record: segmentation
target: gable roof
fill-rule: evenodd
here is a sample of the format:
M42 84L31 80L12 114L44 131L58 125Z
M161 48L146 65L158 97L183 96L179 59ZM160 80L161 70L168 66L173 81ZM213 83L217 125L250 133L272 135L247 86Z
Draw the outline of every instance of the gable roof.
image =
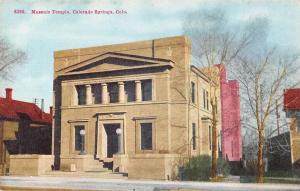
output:
M296 89L288 89L284 91L284 110L300 110L300 88Z
M0 96L0 119L17 120L17 121L21 120L21 116L25 116L31 120L31 122L45 124L52 124L52 119L51 114L43 112L38 106L32 103L14 100L10 100L6 98L1 98Z
M136 55L112 52L107 52L107 53L99 55L90 59L80 62L65 68L58 71L60 74L58 75L71 75L76 74L106 72L125 70L126 70L149 68L167 66L172 68L174 63L173 61L166 59L149 57ZM107 64L107 63L115 65L119 65L119 67L114 67L108 68L104 70L91 70L91 68L95 67L98 65L102 65Z

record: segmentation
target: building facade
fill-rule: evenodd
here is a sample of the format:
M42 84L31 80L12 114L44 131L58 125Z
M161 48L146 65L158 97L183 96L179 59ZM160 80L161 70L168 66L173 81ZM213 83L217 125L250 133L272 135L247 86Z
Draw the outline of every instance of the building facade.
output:
M191 45L189 40L183 36L113 45L57 51L54 54L54 94L53 153L55 157L55 167L64 170L70 170L85 171L97 165L103 167L110 167L117 171L127 173L130 178L173 179L176 175L177 167L183 164L188 157L203 154L211 155L212 143L212 136L209 80L201 70L191 64ZM222 112L218 112L219 119ZM219 130L221 122L217 124Z
M222 64L217 66L220 68L220 74L221 104L222 136L222 157L229 161L240 161L242 158L242 149L241 130L240 107L240 101L239 84L237 80L227 80L227 77L225 65Z
M12 93L12 89L6 88L6 98L0 98L0 174L2 175L10 173L10 158L12 155L27 154L51 154L51 135L52 119L51 114L43 112L38 106L32 103L25 102L16 100L13 100Z
M291 161L294 169L300 169L300 88L296 88L294 89L288 89L284 91L284 110L286 113L287 118L290 118L290 139L291 157Z

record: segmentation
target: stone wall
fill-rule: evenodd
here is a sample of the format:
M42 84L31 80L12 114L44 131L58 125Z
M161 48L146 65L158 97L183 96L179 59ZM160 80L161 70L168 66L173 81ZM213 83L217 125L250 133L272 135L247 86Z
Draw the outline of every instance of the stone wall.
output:
M180 156L175 154L137 154L128 157L128 178L133 179L145 179L168 180L173 180L177 179L179 160L180 162Z
M10 166L9 175L28 176L38 176L43 174L47 171L51 171L51 165L53 165L54 160L54 156L52 155L37 155L33 154L31 155L10 155Z

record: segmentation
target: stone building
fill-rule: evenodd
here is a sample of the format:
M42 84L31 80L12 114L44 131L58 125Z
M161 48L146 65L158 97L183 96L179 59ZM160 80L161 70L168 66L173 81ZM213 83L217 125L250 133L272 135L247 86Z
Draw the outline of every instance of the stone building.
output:
M6 98L0 98L0 175L11 173L11 163L10 165L12 155L37 154L51 154L51 135L52 119L50 114L43 112L36 104L15 100L13 99L12 94L12 89L6 88ZM21 172L25 169L21 169L16 166ZM29 165L25 163L27 166Z
M209 99L210 95L209 80L205 74L191 63L191 43L185 36L173 37L121 44L56 51L54 53L54 92L53 153L55 157L55 167L64 170L86 171L97 165L104 167L110 167L117 171L127 173L130 178L171 179L175 177L177 169L188 157L201 154L211 154L212 143L211 112ZM218 128L220 128L220 121L221 109L218 113Z
M291 125L290 128L290 136L291 160L294 169L300 169L300 88L296 88L294 89L286 89L284 92L284 110L286 113L287 118L290 118Z

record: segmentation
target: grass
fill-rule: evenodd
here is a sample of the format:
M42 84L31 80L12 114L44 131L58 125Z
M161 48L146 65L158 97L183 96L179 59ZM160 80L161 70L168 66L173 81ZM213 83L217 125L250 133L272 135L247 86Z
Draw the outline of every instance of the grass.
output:
M268 171L266 174L265 172L265 177L293 177L293 172L289 170L278 170L274 171Z
M275 177L264 177L264 183L270 183L287 184L300 184L300 179L287 178ZM243 183L255 183L256 181L256 180L255 176L241 176L240 178L240 182Z

